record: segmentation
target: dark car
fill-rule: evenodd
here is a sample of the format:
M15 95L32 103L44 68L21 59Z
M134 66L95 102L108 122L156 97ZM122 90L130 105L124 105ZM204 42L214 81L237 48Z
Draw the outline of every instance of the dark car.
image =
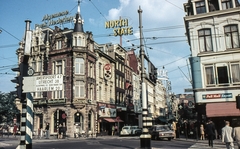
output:
M164 125L154 125L149 129L149 133L151 134L151 139L155 139L155 140L167 138L169 141L174 138L174 132L168 127L170 126Z

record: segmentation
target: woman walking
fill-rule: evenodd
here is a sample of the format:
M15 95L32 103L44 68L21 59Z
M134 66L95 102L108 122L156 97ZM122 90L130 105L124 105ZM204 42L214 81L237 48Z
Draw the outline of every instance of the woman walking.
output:
M200 131L201 137L200 135L200 140L205 140L205 136L204 127L202 123L200 127Z

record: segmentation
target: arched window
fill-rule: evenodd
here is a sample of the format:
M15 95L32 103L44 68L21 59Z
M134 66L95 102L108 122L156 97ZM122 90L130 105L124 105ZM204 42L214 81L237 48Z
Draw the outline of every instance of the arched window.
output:
M94 112L90 110L88 114L88 131L94 131Z
M54 128L54 132L57 132L58 128L58 127L60 124L63 125L65 124L66 127L66 116L67 116L65 112L66 111L60 110L56 110L54 113L54 126L53 124Z
M74 115L74 123L79 125L82 130L84 130L84 120L83 116L80 112L76 112Z

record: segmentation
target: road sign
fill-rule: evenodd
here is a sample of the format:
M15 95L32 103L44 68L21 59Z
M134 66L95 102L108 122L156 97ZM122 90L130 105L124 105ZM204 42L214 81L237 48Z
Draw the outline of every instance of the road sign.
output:
M63 86L63 75L61 74L56 74L54 75L48 75L36 76L24 77L23 82L23 93L30 92L38 92L55 91L62 90Z

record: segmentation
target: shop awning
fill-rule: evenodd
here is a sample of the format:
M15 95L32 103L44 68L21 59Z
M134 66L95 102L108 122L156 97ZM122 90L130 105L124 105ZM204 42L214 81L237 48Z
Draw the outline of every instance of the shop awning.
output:
M119 118L118 119L114 118L103 118L105 121L110 122L125 122Z
M222 103L207 103L206 108L206 116L209 117L214 117L231 116L239 116L240 114L240 110L236 108L236 102L226 102Z
M111 118L104 118L105 121L111 122L115 122L115 120Z

